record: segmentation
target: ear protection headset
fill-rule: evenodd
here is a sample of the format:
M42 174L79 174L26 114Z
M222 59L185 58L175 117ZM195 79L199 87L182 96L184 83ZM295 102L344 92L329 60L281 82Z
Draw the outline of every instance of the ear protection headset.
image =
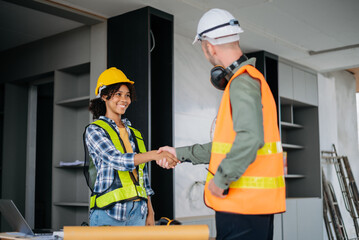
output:
M233 74L233 70L237 67L243 62L247 60L248 60L247 56L243 54L239 59L234 62L229 66L226 69L222 66L217 65L211 69L211 75L210 80L213 86L220 90L224 90Z

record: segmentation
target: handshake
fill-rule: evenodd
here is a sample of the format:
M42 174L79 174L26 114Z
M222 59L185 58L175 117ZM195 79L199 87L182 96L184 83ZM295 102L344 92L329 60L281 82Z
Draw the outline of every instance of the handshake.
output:
M163 168L167 169L171 169L175 167L180 161L177 159L176 152L175 148L167 146L165 146L160 148L156 151L156 156L155 160L157 164L158 165Z

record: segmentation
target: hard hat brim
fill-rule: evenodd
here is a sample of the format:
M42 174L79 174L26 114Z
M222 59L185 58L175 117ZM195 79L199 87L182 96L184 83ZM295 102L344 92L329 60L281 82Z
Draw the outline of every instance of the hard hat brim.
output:
M193 43L191 44L194 44L200 41L198 35L199 34L197 34L194 39Z
M95 88L95 93L97 97L100 97L100 93L99 89L103 88L101 89L103 89L108 86L112 85L114 84L112 84L108 85L103 85L97 86L96 90ZM127 79L116 83L113 83L115 84L122 83L129 83L133 85L134 83L135 82Z

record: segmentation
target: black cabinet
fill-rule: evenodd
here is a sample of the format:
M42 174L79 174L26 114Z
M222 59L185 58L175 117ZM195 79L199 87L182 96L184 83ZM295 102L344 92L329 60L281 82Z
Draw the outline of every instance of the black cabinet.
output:
M246 54L248 58L255 57L256 59L256 67L264 76L267 82L271 89L274 98L277 105L277 107L279 102L278 83L278 57L275 55L265 51L258 51L260 52L255 52Z
M300 198L321 197L320 165L319 132L318 107L313 104L309 104L305 99L315 99L310 102L317 102L317 80L315 74L308 73L298 66L295 66L290 63L283 64L282 60L278 60L278 57L270 53L262 51L245 54L249 57L256 57L256 68L262 72L271 89L277 105L278 118L278 122L283 149L286 154L287 169L286 182L287 198ZM293 72L298 71L305 73L302 78L293 78ZM302 91L304 88L302 95L307 96L301 101L294 97L298 95L296 91ZM295 88L298 84L303 82L307 84L302 88ZM292 71L282 71L288 68ZM283 66L289 66L284 69Z
M165 145L173 146L173 90L173 16L166 13L150 7L146 7L108 19L108 67L116 67L122 70L130 80L135 82L134 86L136 90L137 99L128 110L125 115L131 122L133 126L141 131L142 133L148 150L153 150ZM156 215L156 220L163 216L173 218L173 171L160 168L154 163L150 163L151 185L156 194L152 197L152 201Z

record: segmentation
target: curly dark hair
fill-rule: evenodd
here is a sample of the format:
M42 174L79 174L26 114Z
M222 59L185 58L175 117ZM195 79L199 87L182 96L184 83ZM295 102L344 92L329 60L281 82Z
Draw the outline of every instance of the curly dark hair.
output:
M93 119L97 119L101 116L104 116L106 113L106 107L105 103L102 99L102 96L106 96L107 101L108 100L119 90L122 85L126 85L130 92L131 103L132 102L136 100L136 96L135 89L132 83L122 82L110 85L105 88L101 91L101 96L97 98L95 98L90 101L89 110L93 115Z

